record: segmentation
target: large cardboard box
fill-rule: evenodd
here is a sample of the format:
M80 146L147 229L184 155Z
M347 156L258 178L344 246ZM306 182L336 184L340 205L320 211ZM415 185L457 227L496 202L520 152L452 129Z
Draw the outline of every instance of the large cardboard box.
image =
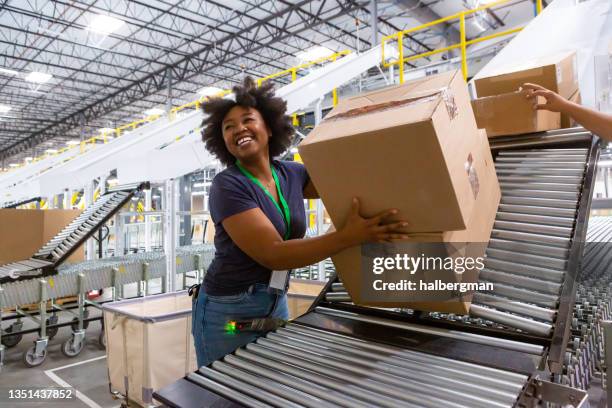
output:
M480 130L480 148L474 165L480 176L480 187L473 215L470 219L467 229L459 231L452 231L424 234L412 234L408 242L442 242L448 244L448 256L456 256L483 257L492 231L501 195L500 189L486 133ZM420 301L399 302L395 301L371 301L362 296L363 279L362 262L361 247L352 247L337 254L332 257L336 270L350 295L354 303L367 306L388 307L404 307L418 310L462 314L468 313L472 297L472 293L466 293L460 298L448 300L448 294L432 292L426 293L414 292L414 296ZM428 274L417 275L416 278L431 282L437 278L445 282L464 282L468 283L477 282L479 270L474 269L461 273L450 271L441 271ZM465 242L474 244L463 248L467 248L466 252L457 249L452 243L460 244ZM424 301L425 296L432 300Z
M572 118L567 114L561 114L561 128L568 128L577 126L577 124L573 118ZM581 95L579 90L575 90L577 91L569 98L570 101L575 103L580 104L582 103L581 99Z
M476 79L474 83L478 98L514 92L525 83L535 83L560 94L568 99L578 88L577 63L575 52L571 51L548 56L531 60L522 61L514 65L507 66L486 77Z
M347 99L340 102L300 145L300 154L334 224L342 226L350 210L352 197L359 197L363 215L372 216L386 209L397 208L399 212L396 218L410 221L409 232L429 232L465 229L474 206L478 187L469 176L469 159L479 148L479 138L466 84L458 70L443 74L424 78L398 86Z
M82 212L78 210L62 210L58 209L48 210L0 209L0 265L30 258L33 254L52 238ZM75 253L68 258L66 262L75 262L84 260L84 249L82 245Z
M504 94L480 98L472 101L472 105L475 117L479 128L485 129L489 137L512 135L537 132L561 128L561 115L556 112L552 112L545 110L535 110L533 106L533 101L526 98L524 92L513 92ZM544 97L537 97L537 103L545 103Z

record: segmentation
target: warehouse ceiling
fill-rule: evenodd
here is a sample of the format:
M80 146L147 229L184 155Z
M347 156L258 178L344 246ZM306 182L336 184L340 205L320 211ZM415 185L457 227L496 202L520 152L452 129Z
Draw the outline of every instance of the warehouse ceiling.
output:
M333 51L369 49L372 45L371 12L369 1L324 0L150 0L142 1L96 0L84 1L0 0L0 169L65 146L67 142L91 137L104 128L113 128L144 117L147 109L181 105L199 98L197 91L205 87L229 88L246 74L261 77L298 64L300 53L320 44ZM378 0L378 37L422 24L475 6L486 0ZM534 0L516 0L470 19L467 29L469 39L522 24L534 16ZM417 33L405 42L406 53L422 52L440 47L458 37L458 24L447 24ZM415 65L427 64L429 60L421 59Z

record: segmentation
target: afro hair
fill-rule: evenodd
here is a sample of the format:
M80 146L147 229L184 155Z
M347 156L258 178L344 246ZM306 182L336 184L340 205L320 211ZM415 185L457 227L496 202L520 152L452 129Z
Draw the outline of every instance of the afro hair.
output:
M203 104L203 111L207 115L202 124L202 139L207 150L227 166L235 163L236 159L229 151L225 144L222 131L222 122L229 111L236 106L256 109L260 114L273 135L269 140L269 153L271 158L278 156L289 148L295 131L291 123L291 118L286 115L287 104L283 99L274 95L273 83L265 82L258 87L252 77L247 76L242 84L233 87L234 99L212 98Z

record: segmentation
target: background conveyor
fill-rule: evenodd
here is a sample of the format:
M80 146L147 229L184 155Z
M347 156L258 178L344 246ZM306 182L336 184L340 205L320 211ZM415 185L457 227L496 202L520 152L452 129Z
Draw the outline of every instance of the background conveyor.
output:
M580 258L583 249L598 152L598 139L580 128L495 140L492 144L502 195L481 280L496 283L494 293L477 293L469 316L419 312L414 310L373 308L354 305L341 282L334 277L306 314L156 393L155 398L171 407L221 406L274 407L302 406L425 407L489 407L534 406L540 401L586 406L586 392L561 384L569 384L567 373L568 344L571 334Z
M131 199L134 194L144 188L145 184L139 183L130 185L119 186L110 190L89 206L76 218L41 248L29 259L0 266L0 284L18 280L29 279L56 274L59 266Z

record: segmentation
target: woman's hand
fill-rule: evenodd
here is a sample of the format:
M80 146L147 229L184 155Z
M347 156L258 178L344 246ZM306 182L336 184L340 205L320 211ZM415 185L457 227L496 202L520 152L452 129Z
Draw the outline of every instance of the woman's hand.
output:
M542 109L554 112L566 112L567 109L570 102L558 94L537 84L524 83L521 88L526 91L526 97L534 102L534 109ZM536 96L541 96L545 98L546 102L543 104L537 104Z
M409 225L407 221L402 221L385 224L381 224L385 218L397 214L397 209L387 210L371 218L365 218L360 215L360 201L354 197L351 206L351 211L344 226L339 232L350 246L358 245L364 242L389 242L407 238L407 235L400 229Z

